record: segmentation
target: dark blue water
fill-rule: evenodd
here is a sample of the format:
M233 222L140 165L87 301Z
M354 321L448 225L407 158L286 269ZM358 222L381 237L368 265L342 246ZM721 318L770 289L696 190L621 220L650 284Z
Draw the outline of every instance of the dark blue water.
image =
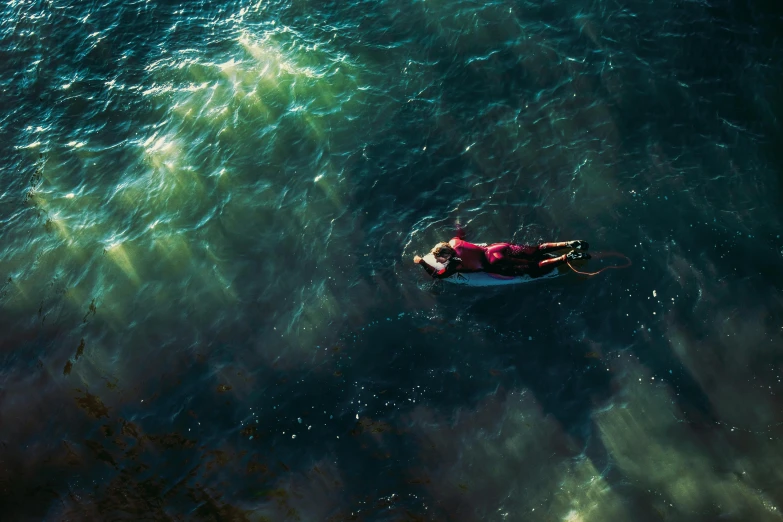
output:
M452 1L170 3L151 1L81 3L54 1L6 2L0 30L0 278L0 520L503 521L763 521L783 518L783 391L782 207L783 8L762 1L494 2ZM453 235L458 222L476 242L587 239L598 254L584 269L592 271L631 259L630 268L510 287L479 289L433 284L411 259Z

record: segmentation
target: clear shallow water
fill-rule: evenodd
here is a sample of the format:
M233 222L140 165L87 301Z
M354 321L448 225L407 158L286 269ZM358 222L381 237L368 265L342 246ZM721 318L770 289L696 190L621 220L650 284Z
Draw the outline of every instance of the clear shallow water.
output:
M749 3L665 2L649 3L399 2L318 4L300 1L215 4L14 2L2 7L2 136L0 275L0 503L11 520L654 520L775 520L780 517L781 391L781 94L780 14ZM621 251L635 262L631 269L494 291L433 287L409 259L450 235L459 220L478 241L586 238L597 251Z

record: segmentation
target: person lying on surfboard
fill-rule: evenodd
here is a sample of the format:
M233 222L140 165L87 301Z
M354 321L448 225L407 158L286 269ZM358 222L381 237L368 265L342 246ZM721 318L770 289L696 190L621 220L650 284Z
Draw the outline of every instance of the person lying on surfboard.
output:
M438 243L431 251L436 261L446 268L431 267L421 256L414 256L414 262L422 266L432 277L441 279L449 277L456 273L475 272L486 272L509 276L527 275L533 278L545 275L564 263L571 261L591 259L591 257L586 251L589 247L588 243L582 240L548 243L542 243L538 245L518 245L510 243L476 244L464 241L465 234L461 229L458 235L447 242ZM557 256L551 252L568 248L571 252Z

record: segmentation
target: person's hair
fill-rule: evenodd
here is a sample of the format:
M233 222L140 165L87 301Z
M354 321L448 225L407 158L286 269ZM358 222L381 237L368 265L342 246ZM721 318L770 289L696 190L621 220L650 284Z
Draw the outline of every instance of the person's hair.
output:
M440 257L445 254L449 254L453 257L456 257L456 251L446 242L441 242L432 247L431 253L436 257Z

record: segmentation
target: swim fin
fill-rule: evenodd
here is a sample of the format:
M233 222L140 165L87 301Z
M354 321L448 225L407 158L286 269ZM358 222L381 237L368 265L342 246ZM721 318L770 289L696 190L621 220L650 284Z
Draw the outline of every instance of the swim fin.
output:
M589 248L589 243L585 241L581 240L576 240L568 242L568 247L569 247L576 250L588 250Z
M591 259L591 255L585 252L570 251L566 256L568 261L584 260L588 260Z

